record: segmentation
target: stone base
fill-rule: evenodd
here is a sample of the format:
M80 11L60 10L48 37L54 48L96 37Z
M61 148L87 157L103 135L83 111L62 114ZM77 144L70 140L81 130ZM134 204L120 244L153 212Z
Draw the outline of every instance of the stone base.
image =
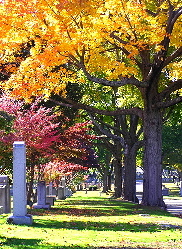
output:
M56 201L56 196L51 195L53 196L48 195L50 196L47 195L46 198L46 203L51 205L52 207L54 204L55 199Z
M50 209L51 205L46 203L47 204L42 205L44 204L37 204L37 203L33 205L32 208L35 209Z
M32 216L28 214L24 216L11 216L7 218L7 222L10 224L14 224L19 225L17 224L24 225L32 225L33 221Z

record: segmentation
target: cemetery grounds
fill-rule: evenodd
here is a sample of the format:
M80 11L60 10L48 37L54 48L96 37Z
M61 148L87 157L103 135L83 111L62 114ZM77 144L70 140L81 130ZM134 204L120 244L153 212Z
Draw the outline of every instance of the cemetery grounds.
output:
M44 210L28 209L28 213L33 215L33 225L12 225L5 222L9 214L4 214L0 215L0 248L7 249L97 249L119 249L123 248L127 249L138 248L153 249L151 248L170 249L175 249L182 248L182 218L178 217L158 208L145 207L118 199L114 199L109 195L96 191L77 191L73 196L63 200L57 200L54 206L49 210Z

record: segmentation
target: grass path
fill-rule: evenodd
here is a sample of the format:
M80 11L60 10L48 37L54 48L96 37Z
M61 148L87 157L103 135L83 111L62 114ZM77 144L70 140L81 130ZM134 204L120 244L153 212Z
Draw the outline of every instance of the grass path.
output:
M11 225L6 223L6 218L10 215L0 215L0 248L7 249L87 249L100 249L141 248L150 249L154 248L169 249L177 249L182 248L182 219L174 216L162 210L155 208L143 207L140 205L112 199L103 193L100 197L99 191L88 191L86 195L84 190L76 193L71 197L63 201L56 201L55 206L50 210L28 210L33 216L34 222L32 226L16 225Z

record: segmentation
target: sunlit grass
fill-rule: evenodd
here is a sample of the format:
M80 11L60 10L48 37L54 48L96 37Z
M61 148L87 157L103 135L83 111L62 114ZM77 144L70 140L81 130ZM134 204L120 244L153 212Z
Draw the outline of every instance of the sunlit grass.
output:
M9 215L2 215L0 221L0 248L9 249L58 249L77 249L86 248L91 249L100 248L147 248L173 248L182 248L181 244L182 240L182 219L175 217L168 213L158 208L145 208L140 205L113 199L103 193L100 197L99 191L88 191L87 195L83 190L74 194L74 196L63 201L56 201L55 206L50 210L28 210L33 216L34 222L32 226L12 225L6 223L6 219Z

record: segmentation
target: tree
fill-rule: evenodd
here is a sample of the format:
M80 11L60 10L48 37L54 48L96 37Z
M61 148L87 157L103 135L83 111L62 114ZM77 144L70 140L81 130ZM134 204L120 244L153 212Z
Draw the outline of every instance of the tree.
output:
M57 122L56 124L56 115L51 113L53 110L40 107L38 106L38 102L36 102L29 107L31 108L23 108L25 104L21 101L17 101L13 99L9 99L5 96L0 99L1 109L9 114L14 116L14 121L12 127L12 131L7 134L3 128L1 131L1 143L6 146L9 152L12 152L12 145L14 141L25 141L27 149L27 167L29 182L29 188L28 195L27 199L30 200L32 192L33 184L35 169L35 165L39 164L44 160L50 160L55 157L56 151L56 145L60 140L60 136L56 130L60 124Z
M9 79L3 86L5 90L10 89L12 94L29 99L34 95L43 94L47 96L53 91L64 91L66 82L71 81L84 81L85 77L89 80L98 84L123 88L127 87L136 88L138 92L136 96L140 95L143 101L142 106L137 103L129 108L122 108L112 113L112 115L125 114L134 114L142 118L144 134L144 183L143 204L154 206L164 206L162 196L161 185L162 125L162 118L165 108L172 106L182 101L179 90L182 85L182 80L180 75L182 50L181 43L181 20L182 8L179 0L139 0L124 0L120 1L114 0L78 0L53 1L49 2L43 1L36 2L32 1L26 2L22 1L16 2L10 1L3 3L1 7L1 35L2 41L0 47L3 65L8 62L9 71L6 73L7 69L1 72L8 75ZM18 63L21 65L12 67L17 60L15 56L21 47L22 43L30 42L30 40L34 40L34 45L30 50L30 55ZM109 112L106 109L105 114ZM98 112L101 110L93 110Z

